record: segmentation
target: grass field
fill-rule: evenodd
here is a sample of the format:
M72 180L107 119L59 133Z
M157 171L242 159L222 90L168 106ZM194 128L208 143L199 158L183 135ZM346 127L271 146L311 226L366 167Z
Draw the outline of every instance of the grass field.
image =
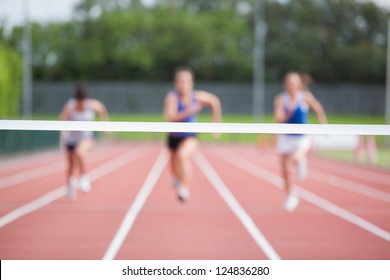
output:
M344 161L355 162L355 159L352 151L324 151L320 152L317 152L316 155L322 157ZM382 147L378 149L378 159L375 165L382 167L390 167L390 149L388 148L382 148ZM372 165L366 160L361 161L363 162L356 162L358 163L366 165Z

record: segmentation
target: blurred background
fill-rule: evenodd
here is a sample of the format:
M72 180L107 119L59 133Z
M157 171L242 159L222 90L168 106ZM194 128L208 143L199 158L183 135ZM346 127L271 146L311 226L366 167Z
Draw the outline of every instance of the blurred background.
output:
M172 87L172 71L176 66L187 65L193 68L197 76L197 88L213 92L221 98L225 122L272 122L273 98L282 91L282 78L286 72L292 70L308 73L315 79L310 89L325 107L330 123L383 124L389 121L389 100L386 85L390 1L337 0L136 0L0 0L0 119L56 119L64 103L70 98L75 84L81 82L87 84L93 96L105 103L111 115L110 120L127 121L163 121L162 108L164 97ZM13 154L22 151L58 146L58 134L51 132L13 131L0 131L0 154ZM266 144L272 143L272 137L265 135L224 135L222 140ZM386 166L390 164L388 139L377 137L378 165ZM117 133L115 138L159 140L165 136L155 133ZM352 151L324 154L350 161L355 158ZM208 114L203 114L200 121L210 121ZM212 141L209 135L201 135L203 139Z

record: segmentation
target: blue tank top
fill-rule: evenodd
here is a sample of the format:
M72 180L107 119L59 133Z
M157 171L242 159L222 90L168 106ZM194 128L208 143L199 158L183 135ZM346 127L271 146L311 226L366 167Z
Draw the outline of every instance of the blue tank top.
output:
M196 133L190 132L174 132L169 134L174 137L181 138L192 137L196 135ZM178 101L178 112L180 112L184 111L189 107L184 104L182 99L177 91L174 91ZM189 123L198 121L197 120L197 115L193 114L180 121L181 122L189 122ZM197 100L195 95L195 91L191 91L191 103L190 107L196 105L198 101Z
M296 124L303 124L307 123L308 116L309 110L308 106L305 101L305 97L304 93L300 91L300 92L297 93L296 100L296 104L294 110L291 115L289 119L285 122L287 123ZM289 96L286 92L282 94L282 101L283 107L286 113L287 113L291 101ZM290 134L288 135L297 136L302 136L302 134Z

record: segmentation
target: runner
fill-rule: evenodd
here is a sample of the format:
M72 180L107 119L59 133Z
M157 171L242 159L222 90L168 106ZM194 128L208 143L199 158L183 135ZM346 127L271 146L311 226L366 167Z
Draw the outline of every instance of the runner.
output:
M94 146L95 142L94 132L90 131L71 131L69 132L61 132L61 143L66 147L67 162L68 168L66 174L66 178L68 189L68 197L73 201L76 197L76 192L78 185L82 191L87 192L91 191L91 185L89 180L86 175L87 171L86 164L86 154ZM64 106L60 116L60 120L83 121L94 121L96 113L102 121L108 121L108 116L107 111L103 103L95 99L88 98L89 92L83 85L78 85L75 89L73 98L68 101ZM78 174L80 178L76 178Z
M274 113L276 122L281 123L302 124L307 123L307 119L310 107L315 112L320 123L327 123L326 115L321 104L306 87L304 88L301 77L297 72L290 72L285 76L284 83L285 91L277 96L274 101ZM284 179L285 189L287 196L283 207L288 211L293 211L299 203L298 195L294 187L292 175L290 173L290 167L291 163L295 163L297 170L297 174L300 179L304 179L307 175L307 154L311 143L309 135L295 134L278 135L277 145L277 149L281 157L282 175Z
M175 88L167 94L164 106L164 112L165 120L169 122L197 122L197 113L201 111L204 106L209 107L211 110L214 122L221 122L221 107L219 99L216 95L205 91L194 90L194 81L195 79L193 71L187 67L180 67L174 71L174 84ZM177 190L178 197L181 201L185 201L189 199L190 195L189 189L191 184L192 170L191 156L199 145L199 142L195 133L182 132L178 133L168 133L167 144L169 148L171 156L170 160L173 179L173 185Z

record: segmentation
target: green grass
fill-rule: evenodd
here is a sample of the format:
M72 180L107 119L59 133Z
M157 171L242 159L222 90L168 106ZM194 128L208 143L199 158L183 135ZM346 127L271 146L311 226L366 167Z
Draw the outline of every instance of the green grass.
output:
M326 158L333 159L350 162L356 162L352 151L320 151L322 152L317 152L316 155L322 157ZM376 164L375 165L382 167L389 167L390 165L390 153L389 149L381 148L379 148L377 152L378 152L378 160ZM369 164L366 160L360 164Z

